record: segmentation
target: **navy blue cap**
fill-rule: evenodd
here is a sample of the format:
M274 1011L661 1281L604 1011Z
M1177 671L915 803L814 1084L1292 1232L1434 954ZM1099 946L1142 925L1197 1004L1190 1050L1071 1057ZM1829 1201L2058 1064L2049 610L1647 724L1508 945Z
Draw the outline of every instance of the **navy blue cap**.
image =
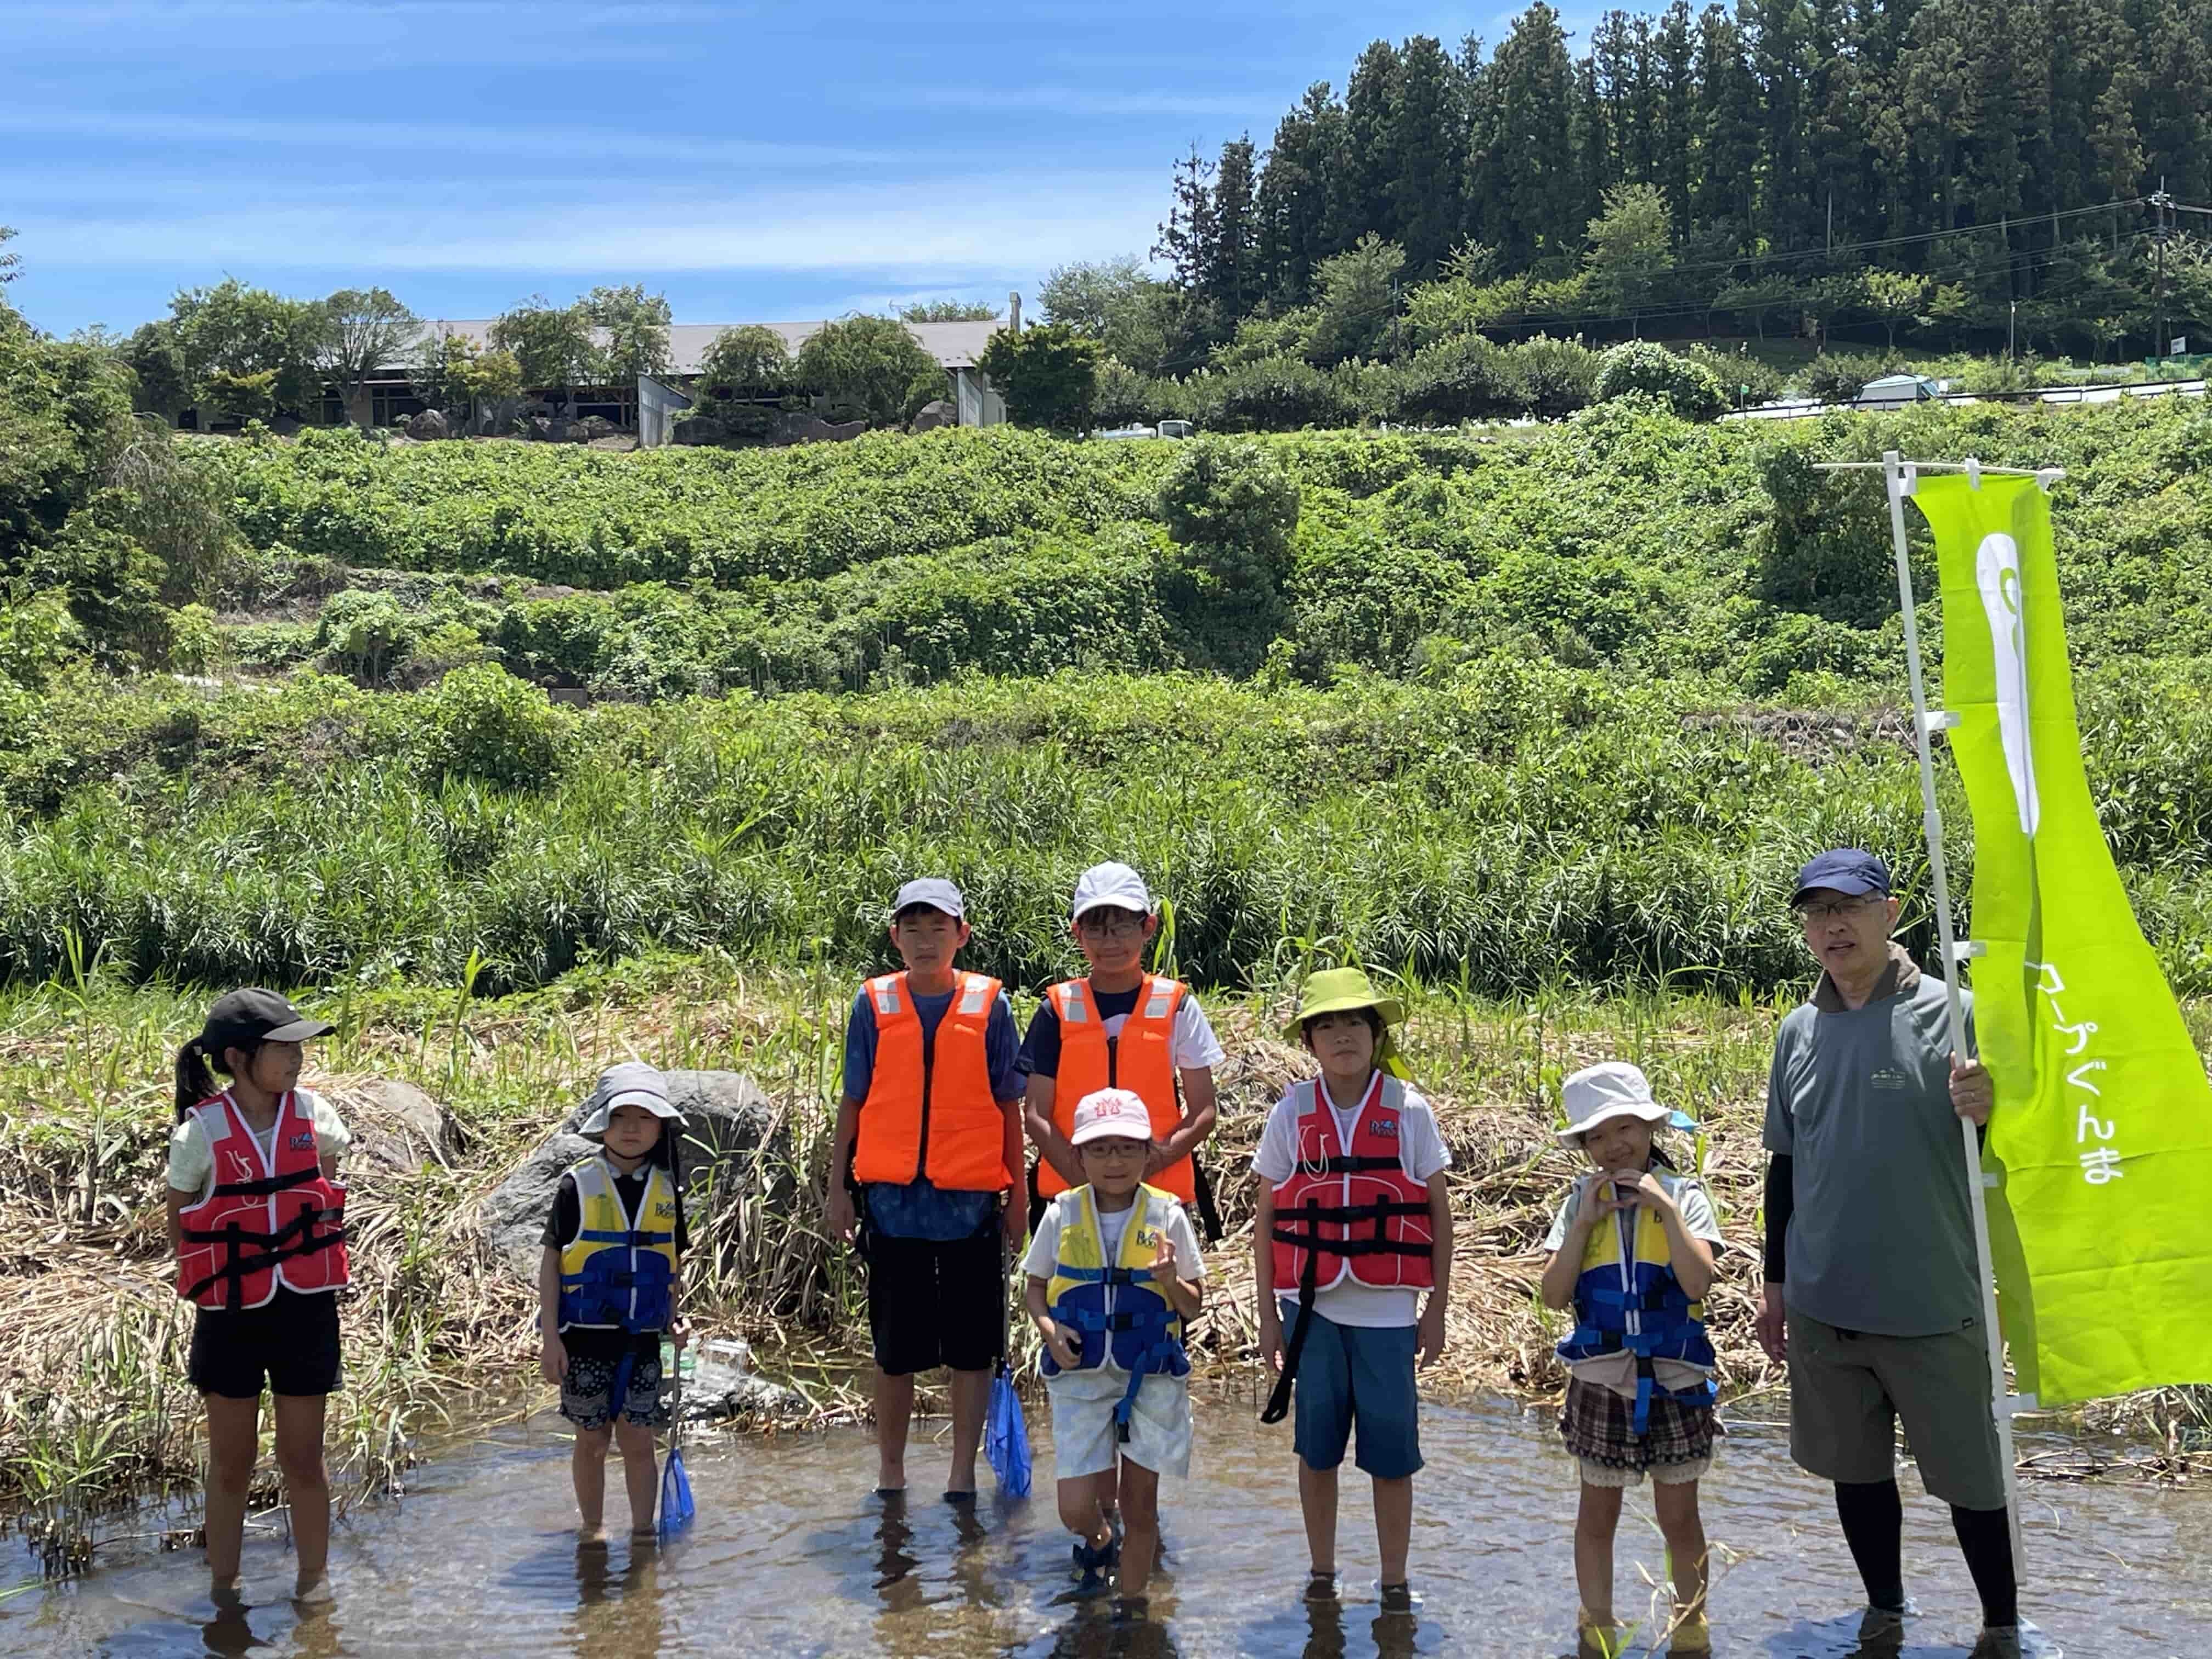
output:
M1840 848L1822 853L1803 866L1798 873L1792 904L1800 903L1809 891L1824 888L1850 896L1876 893L1887 897L1893 893L1893 879L1887 866L1878 857L1857 848Z

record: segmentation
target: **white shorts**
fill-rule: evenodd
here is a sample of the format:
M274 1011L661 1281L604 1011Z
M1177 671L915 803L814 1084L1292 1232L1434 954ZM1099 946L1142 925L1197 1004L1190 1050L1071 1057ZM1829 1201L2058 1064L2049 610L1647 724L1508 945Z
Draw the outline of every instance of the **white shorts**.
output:
M1129 1441L1120 1442L1113 1413L1127 1389L1127 1373L1103 1369L1062 1374L1046 1379L1051 1405L1056 1479L1069 1480L1111 1471L1118 1455L1153 1472L1183 1477L1188 1475L1192 1439L1192 1416L1187 1377L1146 1375L1132 1408Z

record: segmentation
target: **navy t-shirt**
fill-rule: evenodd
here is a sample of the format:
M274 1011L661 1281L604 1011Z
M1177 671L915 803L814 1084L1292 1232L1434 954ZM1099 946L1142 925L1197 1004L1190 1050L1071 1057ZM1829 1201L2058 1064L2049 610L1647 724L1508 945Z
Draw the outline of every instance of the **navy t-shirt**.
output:
M872 1226L887 1237L944 1241L968 1238L990 1224L999 1200L994 1193L939 1191L924 1176L907 1184L866 1183L861 1189ZM993 1097L1002 1103L1020 1100L1024 1091L1018 1064L1019 1050L1011 1006L1003 990L995 1000L988 1019L985 1038L987 1064ZM843 1097L857 1102L866 1100L872 1079L878 1036L872 1003L865 988L856 996L848 1019L843 1071ZM921 1026L926 1054L957 990L933 996L911 995Z

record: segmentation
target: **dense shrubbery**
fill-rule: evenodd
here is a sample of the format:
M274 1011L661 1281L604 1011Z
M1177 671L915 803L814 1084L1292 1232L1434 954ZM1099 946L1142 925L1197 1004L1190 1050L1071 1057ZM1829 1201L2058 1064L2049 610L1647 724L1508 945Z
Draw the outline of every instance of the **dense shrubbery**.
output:
M1864 841L1912 862L1920 810L1910 749L1845 714L1815 749L1784 747L1756 718L1711 714L1705 691L1550 665L1508 651L1404 684L1354 676L1332 690L1254 690L1203 678L1073 678L848 698L706 701L563 714L494 670L464 670L424 693L369 694L325 678L210 696L176 686L92 687L72 697L67 796L0 849L0 976L53 972L72 933L131 975L305 982L397 975L457 981L473 951L489 959L483 988L539 981L588 957L718 945L750 961L869 958L884 894L916 869L946 869L964 884L979 921L975 965L1035 987L1065 963L1064 896L1077 869L1104 854L1133 859L1176 901L1180 965L1206 981L1237 983L1298 939L1329 939L1377 964L1500 994L1556 982L1640 984L1664 976L1766 989L1802 971L1782 902L1791 864L1816 845ZM2094 778L2148 926L2184 988L2211 991L2212 674L2193 663L2085 676L2083 725Z

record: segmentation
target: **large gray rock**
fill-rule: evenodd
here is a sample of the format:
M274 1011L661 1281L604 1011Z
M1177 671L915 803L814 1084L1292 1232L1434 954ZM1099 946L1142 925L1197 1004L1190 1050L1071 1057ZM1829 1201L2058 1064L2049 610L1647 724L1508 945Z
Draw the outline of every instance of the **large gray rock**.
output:
M714 445L722 441L726 435L724 422L711 416L694 416L677 422L672 430L672 441L678 445L697 446Z
M958 416L957 407L948 400L939 399L927 404L917 413L910 425L910 431L917 433L957 425Z
M406 435L410 439L421 441L446 440L452 436L452 427L444 412L433 409L425 409L410 418L405 426Z
M447 1163L458 1149L458 1133L451 1116L439 1103L414 1085L397 1079L374 1079L348 1094L343 1103L344 1115L353 1132L353 1144L360 1152L389 1169L410 1175L420 1172L427 1158Z
M681 1152L688 1213L696 1227L738 1182L720 1177L720 1164L757 1157L768 1143L775 1116L767 1098L748 1076L735 1072L678 1070L665 1073L671 1103L685 1116ZM551 1138L539 1146L478 1207L477 1218L490 1247L519 1275L534 1280L541 1247L540 1235L562 1172L596 1150L596 1144L576 1133L588 1114L581 1103L565 1117ZM779 1190L796 1180L794 1174L778 1182Z

